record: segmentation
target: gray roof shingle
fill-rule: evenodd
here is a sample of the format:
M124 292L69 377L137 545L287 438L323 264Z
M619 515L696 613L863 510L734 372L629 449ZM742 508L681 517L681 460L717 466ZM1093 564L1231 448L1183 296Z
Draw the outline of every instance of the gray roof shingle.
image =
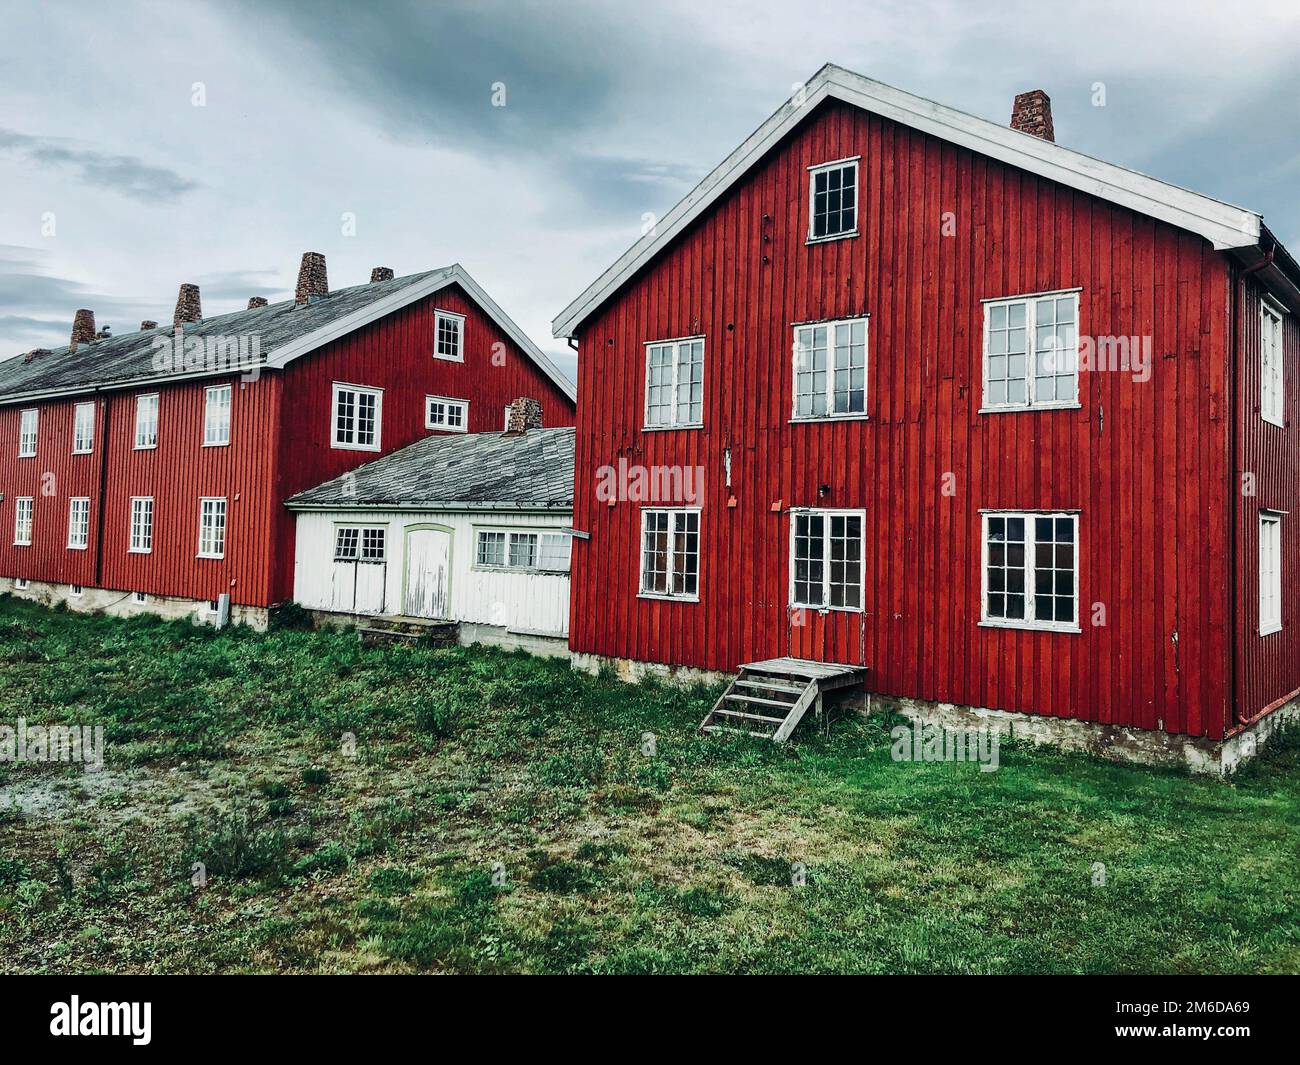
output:
M571 427L532 429L523 434L492 433L431 436L289 499L288 506L370 507L379 506L458 509L572 508L574 491L575 429Z

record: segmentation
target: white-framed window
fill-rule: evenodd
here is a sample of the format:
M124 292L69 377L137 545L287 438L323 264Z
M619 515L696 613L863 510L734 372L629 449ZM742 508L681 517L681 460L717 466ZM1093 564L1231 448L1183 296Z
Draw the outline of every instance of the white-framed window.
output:
M225 446L230 444L230 427L232 395L232 385L209 386L205 391L204 446Z
M153 517L154 502L152 497L131 497L129 553L150 553L152 549Z
M29 586L29 580L25 578L16 578L14 581L14 589L20 591L27 590Z
M435 310L435 358L464 362L464 336L465 316L452 312Z
M426 396L426 428L457 432L466 432L468 419L468 401L436 396Z
M74 428L72 454L88 454L93 452L94 436L95 406L93 402L76 403L74 410Z
M332 426L332 447L339 449L380 451L383 389L336 383L333 387Z
M1007 627L1043 629L1078 632L1078 514L1063 512L1006 512L987 512L982 515L982 624Z
M697 601L699 596L700 511L696 509L642 509L640 577L640 596L655 598L671 598Z
M224 557L226 533L227 502L224 497L206 497L200 499L200 522L198 552L198 557L219 559Z
M209 600L207 603L207 612L212 615L216 615L220 613L220 600Z
M34 505L34 497L16 497L15 502L15 523L14 546L28 546L32 545Z
M386 558L386 526L336 526L334 561L384 562Z
M70 584L68 593L70 598L81 598L84 594L84 587L79 584Z
M74 497L70 499L67 546L71 550L84 550L88 548L90 513L90 499L86 497Z
M134 449L139 450L156 448L158 443L159 407L159 393L138 395L136 399Z
M1261 636L1280 631L1282 627L1282 554L1281 541L1282 515L1274 512L1266 512L1259 515L1259 611L1260 615L1259 632Z
M524 570L542 573L568 573L570 560L570 537L564 533L552 531L477 529L474 567L482 569Z
M20 417L20 432L18 454L19 458L35 457L37 448L39 409L28 409L22 411Z
M536 567L540 572L555 573L569 573L571 566L571 557L572 539L567 533L540 533Z
M809 242L857 235L858 195L858 156L809 167L809 199L810 215Z
M794 327L793 356L794 405L793 416L796 420L841 417L862 417L866 410L866 383L868 322L865 318L798 325Z
M862 609L864 510L800 509L791 513L791 605L798 608L858 611Z
M1278 426L1285 426L1285 402L1283 340L1283 318L1281 310L1269 300L1263 299L1260 304L1261 312L1260 362L1261 372L1261 416L1265 421Z
M508 432L510 429L510 422L512 407L508 404L504 407L503 432Z
M646 394L645 427L650 428L698 427L703 425L703 401L704 337L678 339L646 343Z
M983 356L983 411L1076 407L1079 401L1078 366L1079 289L984 301Z
M147 594L142 592L137 591L132 593L132 602L136 605L145 605L148 600Z

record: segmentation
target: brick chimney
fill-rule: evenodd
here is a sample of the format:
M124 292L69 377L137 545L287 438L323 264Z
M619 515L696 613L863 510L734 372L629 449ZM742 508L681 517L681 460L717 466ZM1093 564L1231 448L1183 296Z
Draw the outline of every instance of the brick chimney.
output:
M265 307L268 305L268 301L265 297L255 296L248 299L247 309L251 310Z
M521 397L514 400L510 405L506 433L512 435L522 434L529 429L539 429L543 427L542 412L542 406L538 400L528 397Z
M1028 92L1019 94L1015 97L1010 125L1013 129L1036 136L1047 141L1054 142L1054 131L1050 98L1042 89L1036 89Z
M295 295L295 303L300 306L328 295L328 286L325 256L321 253L313 252L305 252L302 257Z
M175 308L173 326L179 327L186 323L193 323L202 320L200 294L198 285L191 283L182 283L179 288L178 296Z
M394 271L388 267L377 266L372 269L370 279L371 283L394 280Z
M78 309L75 313L71 333L69 345L71 351L75 352L81 343L92 343L96 338L95 316L93 310L87 309Z
M142 320L140 324L140 331L148 331L157 328L158 323L153 320Z

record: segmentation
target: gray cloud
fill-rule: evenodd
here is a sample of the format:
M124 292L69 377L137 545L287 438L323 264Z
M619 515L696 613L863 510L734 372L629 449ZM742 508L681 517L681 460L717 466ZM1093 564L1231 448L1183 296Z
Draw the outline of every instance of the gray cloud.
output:
M18 153L41 165L71 168L88 184L113 191L145 203L160 203L173 201L198 186L170 169L146 163L134 156L111 154L70 146L62 140L34 136L0 128L0 150Z

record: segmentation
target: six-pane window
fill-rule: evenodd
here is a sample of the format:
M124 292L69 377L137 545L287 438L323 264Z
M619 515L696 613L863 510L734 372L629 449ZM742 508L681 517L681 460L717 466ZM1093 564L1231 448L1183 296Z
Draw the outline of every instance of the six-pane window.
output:
M468 401L429 396L426 400L426 428L460 432L465 432L467 428L467 417Z
M333 446L337 448L378 451L380 447L380 423L382 396L382 390L349 385L334 384Z
M32 457L36 456L39 415L39 409L28 409L21 412L19 447L18 457Z
M90 510L90 501L88 497L75 497L70 499L68 535L67 548L79 550L88 548Z
M133 553L150 553L152 549L153 515L154 501L152 497L132 497L131 504L130 536L129 551Z
M797 326L794 330L794 379L795 393L794 416L798 418L863 415L866 408L867 319L856 319Z
M699 510L650 510L642 510L642 543L640 591L642 595L692 598L698 597L699 557Z
M78 403L74 409L74 425L73 454L87 454L93 452L95 409L93 402Z
M1260 636L1282 630L1282 593L1281 566L1282 562L1281 539L1282 515L1272 513L1260 514L1259 524Z
M228 445L230 441L230 424L232 389L230 385L208 387L205 392L204 446L217 446Z
M672 341L654 342L647 345L646 427L699 426L703 421L703 380L704 338L698 337Z
M436 357L456 361L464 361L463 345L464 317L449 312L435 311L435 331L436 335L435 352Z
M340 526L336 530L334 559L340 561L382 562L386 560L386 529L382 527L371 527Z
M158 425L159 395L155 393L136 396L134 449L151 449L156 447L158 442Z
M1261 415L1264 420L1279 426L1284 425L1283 315L1273 305L1261 300Z
M822 609L862 609L862 573L864 513L858 511L810 510L795 512L792 517L792 579L791 600L792 606Z
M857 231L857 187L858 163L851 160L821 165L810 170L810 239L814 240L831 237L851 235Z
M1072 514L1047 514L1004 512L983 515L984 564L982 621L1020 627L1077 629L1077 516Z
M15 524L14 545L19 546L30 546L32 542L34 503L34 497L17 497L15 503Z
M985 302L984 408L989 409L1031 408L1075 405L1078 400L1078 293L1060 293Z
M200 505L199 557L208 558L224 558L227 502L225 498L201 498Z
M496 530L477 530L475 565L480 568L499 568L522 569L549 573L568 572L570 546L569 535L557 532L531 532Z

